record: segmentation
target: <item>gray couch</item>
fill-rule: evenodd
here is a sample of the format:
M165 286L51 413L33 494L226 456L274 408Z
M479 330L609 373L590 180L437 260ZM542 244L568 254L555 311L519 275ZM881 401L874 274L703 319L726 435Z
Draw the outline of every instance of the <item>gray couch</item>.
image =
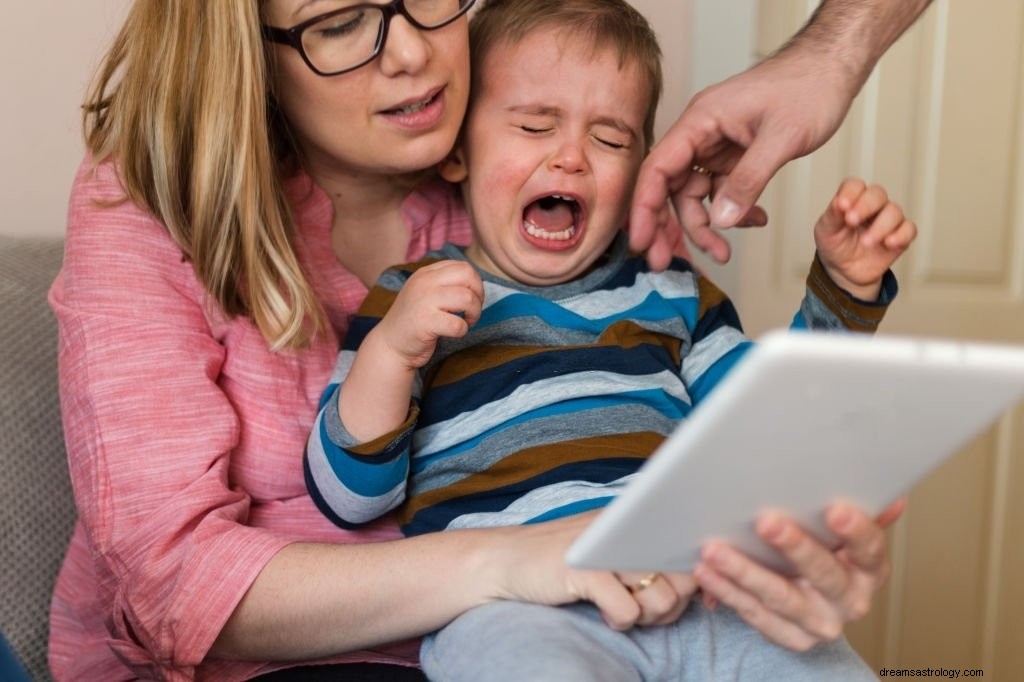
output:
M59 239L35 239L0 236L0 473L0 625L0 629L34 680L50 680L46 659L49 602L52 588L73 527L75 514L69 479L60 416L56 369L56 325L45 296L61 263L63 242Z

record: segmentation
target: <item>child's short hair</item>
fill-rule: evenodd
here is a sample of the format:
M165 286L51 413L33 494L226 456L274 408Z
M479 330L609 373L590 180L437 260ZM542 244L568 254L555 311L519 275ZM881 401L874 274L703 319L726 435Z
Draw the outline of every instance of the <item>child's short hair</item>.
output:
M471 99L481 86L481 66L492 49L503 44L516 44L539 28L562 28L566 37L582 36L590 39L593 50L610 47L618 51L620 68L634 62L648 81L650 94L644 126L645 150L653 144L656 110L662 87L661 51L655 33L643 15L623 0L484 0L470 19L470 51L472 63Z

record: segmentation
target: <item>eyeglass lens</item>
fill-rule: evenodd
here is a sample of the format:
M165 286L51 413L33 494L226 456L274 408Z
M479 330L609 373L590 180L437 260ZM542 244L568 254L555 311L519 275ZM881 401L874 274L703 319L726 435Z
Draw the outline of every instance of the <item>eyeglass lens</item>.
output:
M302 33L302 44L307 57L319 71L329 73L342 71L358 66L372 58L381 46L379 42L384 33L385 9L363 4L346 11L343 7L351 2L337 2L338 11L331 13L322 20L305 28ZM471 3L467 0L405 0L404 5L407 12L422 29L437 28L462 12Z

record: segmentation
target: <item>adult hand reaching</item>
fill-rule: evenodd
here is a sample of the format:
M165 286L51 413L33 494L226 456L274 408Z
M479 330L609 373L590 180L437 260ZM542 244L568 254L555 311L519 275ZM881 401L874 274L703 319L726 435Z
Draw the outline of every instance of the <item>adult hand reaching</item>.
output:
M662 140L653 148L640 170L630 222L631 246L642 251L650 244L648 256L655 267L664 267L679 236L663 229L670 216L665 206L666 197L671 201L680 222L695 245L720 263L729 260L729 243L710 227L765 225L768 216L754 204L771 178L787 161L809 153L820 146L837 130L855 95L838 77L823 70L814 71L802 55L782 53L696 95ZM710 214L703 202L709 192L713 197ZM703 169L717 176L713 190Z
M808 23L782 50L751 68L697 94L662 139L654 147L640 170L630 220L631 247L647 252L650 265L661 270L682 241L679 222L695 245L720 263L730 259L729 243L711 227L765 225L768 216L754 204L771 178L787 162L816 150L834 134L877 60L929 4L930 0L863 0L859 2L824 0ZM710 213L703 201L711 195Z

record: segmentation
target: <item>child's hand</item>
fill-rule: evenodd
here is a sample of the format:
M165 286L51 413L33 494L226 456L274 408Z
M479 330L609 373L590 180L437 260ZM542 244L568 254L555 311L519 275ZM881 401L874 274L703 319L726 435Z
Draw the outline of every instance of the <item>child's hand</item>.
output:
M416 369L426 364L434 352L439 337L457 338L465 335L470 327L479 319L484 297L482 280L471 265L465 262L450 260L432 264L415 272L403 286L391 308L371 334L378 336L378 341L398 357L403 366L409 369Z
M878 298L883 275L915 238L917 233L916 225L905 217L900 206L890 201L884 188L878 185L867 186L861 179L849 178L843 182L824 213L815 225L814 234L819 257L827 272L834 282L858 299L872 302Z

